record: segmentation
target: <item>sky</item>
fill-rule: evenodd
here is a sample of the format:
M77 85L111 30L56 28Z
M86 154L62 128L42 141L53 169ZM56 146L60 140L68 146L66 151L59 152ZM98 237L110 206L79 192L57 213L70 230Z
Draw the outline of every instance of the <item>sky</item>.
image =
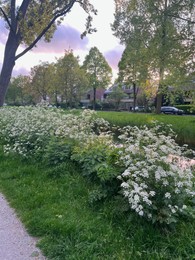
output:
M50 43L45 43L42 39L33 50L27 53L16 61L16 64L12 75L16 76L20 74L28 75L31 68L41 62L55 62L57 58L62 57L66 49L72 49L75 56L79 56L81 64L91 48L96 46L104 56L108 63L112 67L113 73L113 81L117 77L118 67L118 63L121 57L124 47L120 45L120 41L113 34L110 25L114 20L114 12L115 8L114 4L114 0L91 0L92 3L98 11L97 16L94 16L93 25L97 30L97 33L89 34L83 39L80 38L81 33L85 30L86 14L78 4L74 6L71 12L67 14L62 25L59 26L54 35ZM2 63L4 47L6 41L7 33L4 23L1 19L0 22L0 68ZM19 48L18 53L23 49Z

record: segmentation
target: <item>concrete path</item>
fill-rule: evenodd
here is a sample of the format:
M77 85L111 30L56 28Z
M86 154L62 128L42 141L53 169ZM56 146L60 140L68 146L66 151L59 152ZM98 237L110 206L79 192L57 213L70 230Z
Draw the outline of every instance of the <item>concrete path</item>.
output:
M46 258L42 255L40 250L36 246L37 239L33 238L28 234L20 221L17 217L13 209L9 205L4 196L0 192L0 260L46 260Z

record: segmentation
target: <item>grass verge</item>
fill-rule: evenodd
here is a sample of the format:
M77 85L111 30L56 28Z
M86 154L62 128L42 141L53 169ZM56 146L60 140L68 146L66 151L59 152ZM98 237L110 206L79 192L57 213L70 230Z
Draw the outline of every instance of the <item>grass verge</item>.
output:
M90 206L88 202L88 193L93 188L93 184L82 177L79 173L79 169L73 164L69 162L64 163L64 167L62 171L57 174L52 174L52 169L49 169L44 166L34 162L25 162L16 157L6 156L6 158L0 150L0 190L4 193L11 205L16 211L30 234L40 238L39 246L45 255L50 259L62 260L67 259L91 260L92 259L144 259L148 260L157 259L194 259L195 255L194 251L195 243L194 239L195 235L195 221L187 222L183 220L178 224L176 228L168 231L163 230L153 226L132 214L127 214L121 211L120 202L115 198L95 206Z

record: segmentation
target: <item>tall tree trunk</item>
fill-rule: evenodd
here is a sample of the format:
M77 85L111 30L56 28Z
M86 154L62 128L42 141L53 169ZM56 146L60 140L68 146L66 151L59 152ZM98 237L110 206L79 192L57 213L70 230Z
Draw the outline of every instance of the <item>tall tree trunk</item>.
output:
M9 84L12 73L15 63L15 57L17 49L19 45L15 35L11 31L8 37L4 53L4 58L1 71L0 78L0 106L3 106L5 98Z
M58 92L56 90L54 94L55 104L57 108L59 106L58 101Z
M159 114L161 113L161 109L163 98L163 83L162 83L164 79L164 68L163 63L164 65L164 61L162 58L161 70L160 68L159 78L160 76L159 82L159 86L156 99L156 113Z
M73 107L73 86L70 86L70 94L69 105L72 110Z
M163 94L160 92L157 93L156 104L156 113L159 114L161 113L162 100Z
M97 109L96 108L96 87L94 87L93 90L93 110Z
M157 95L156 104L156 113L159 114L161 113L161 109L163 97L163 84L165 71L166 55L166 47L167 29L167 14L168 0L165 0L164 7L164 12L162 28L161 46L160 55L160 64L159 81L159 87Z
M136 102L136 95L137 97L136 90L136 84L137 83L133 82L133 112L135 112Z

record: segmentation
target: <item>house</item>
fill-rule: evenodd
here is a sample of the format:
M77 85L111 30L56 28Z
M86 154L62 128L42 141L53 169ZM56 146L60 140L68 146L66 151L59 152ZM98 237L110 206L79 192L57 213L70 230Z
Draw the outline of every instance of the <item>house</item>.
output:
M83 106L87 108L90 106L91 106L92 103L94 99L94 91L95 90L91 89L85 93L82 98L81 101L80 101ZM105 89L101 88L97 88L96 91L96 102L101 101L103 101L104 97Z
M134 106L134 90L133 86L128 86L124 84L120 85L116 83L111 86L111 87L107 89L99 88L96 89L96 101L98 104L98 100L100 102L105 106L112 103L113 104L118 102L118 109L130 111ZM94 91L95 90L91 89L85 93L82 98L80 102L81 102L82 106L86 108L90 108L93 102L94 98ZM112 100L109 97L110 94L114 92L117 88L121 89L124 93L125 94L123 97L119 97L119 96ZM141 93L141 89L140 88L136 88L136 92L135 94L136 96ZM114 105L113 105L114 107L116 106Z

